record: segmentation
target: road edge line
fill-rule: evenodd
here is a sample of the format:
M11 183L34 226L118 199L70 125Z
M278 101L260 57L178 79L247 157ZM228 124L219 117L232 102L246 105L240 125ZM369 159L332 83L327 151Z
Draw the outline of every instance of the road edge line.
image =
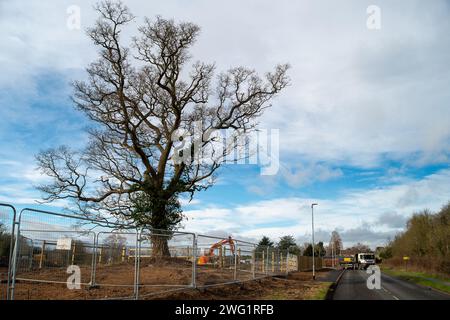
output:
M422 288L422 289L427 290L433 291L437 293L443 294L449 296L450 296L450 293L447 292L436 288L418 283L408 279L405 279L399 276L394 276L382 271L383 274L384 272L384 275L401 281L406 281L404 282L410 283Z
M338 285L341 278L346 270L344 268L341 273L339 275L335 282L332 283L328 289L327 293L325 297L325 300L333 300L334 293L337 286Z

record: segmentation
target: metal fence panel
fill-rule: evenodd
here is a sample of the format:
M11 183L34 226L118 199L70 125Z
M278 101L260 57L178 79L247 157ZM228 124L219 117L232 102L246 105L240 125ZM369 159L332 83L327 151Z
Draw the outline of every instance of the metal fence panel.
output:
M130 299L134 298L135 294L136 264L137 255L136 255L138 243L138 230L132 231L128 231L124 232L120 231L102 231L97 234L96 247L96 253L94 265L92 285L97 297L103 299L120 299L118 298Z
M89 289L91 279L94 250L95 233L87 231L30 230L20 229L18 248L16 258L14 295L15 299L69 299L78 298L81 294L83 298L90 298ZM80 289L68 289L67 282L71 274L70 269L73 265L78 266L80 271Z
M194 249L195 235L190 233L175 232L171 232L159 230L145 230L141 233L140 240L140 255L138 280L138 297L143 298L158 295L162 293L174 291L193 287L195 283L194 278L194 269L195 260Z
M15 226L14 224L16 216L16 210L13 206L8 204L0 203L0 300L5 300L9 298L9 290L11 279L11 260L15 238Z
M260 246L256 244L236 239L216 237L185 232L149 229L138 229L129 225L111 224L101 220L32 209L23 209L16 222L15 240L11 271L11 297L19 299L146 299L177 290L185 290L189 288L205 287L247 281L270 276L283 275L298 269L299 264L297 257L277 248ZM79 271L79 287L71 288L68 280L73 278L75 270Z
M252 280L269 276L282 275L286 275L287 272L294 271L294 267L291 262L288 269L288 257L287 250L283 251L273 247L260 246L254 243L233 239L234 246L229 245L228 238L224 238L201 235L197 235L197 252L198 256L197 263L197 285L200 287L205 287ZM202 257L207 257L207 259L202 261ZM291 254L292 259L297 257Z
M251 243L246 242L237 240L235 240L236 246L236 271L235 280L241 281L245 281L255 279L256 277L255 261L256 261L255 253L256 245Z
M92 299L99 297L93 289L92 282L95 264L96 246L96 230L100 231L108 227L106 224L82 217L33 209L25 209L20 212L17 222L18 226L12 264L13 274L11 289L11 297L17 299ZM69 279L80 286L68 286Z
M223 243L230 239L224 238L204 235L197 235L197 259L196 264L197 276L196 281L198 287L203 287L235 282L235 254L236 249L229 245L231 243Z

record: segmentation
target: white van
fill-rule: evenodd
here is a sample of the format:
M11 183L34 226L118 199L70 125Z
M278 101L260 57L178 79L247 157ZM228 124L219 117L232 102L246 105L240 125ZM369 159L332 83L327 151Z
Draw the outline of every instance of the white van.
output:
M359 253L355 255L355 265L356 269L366 269L371 265L375 265L375 255L372 253Z

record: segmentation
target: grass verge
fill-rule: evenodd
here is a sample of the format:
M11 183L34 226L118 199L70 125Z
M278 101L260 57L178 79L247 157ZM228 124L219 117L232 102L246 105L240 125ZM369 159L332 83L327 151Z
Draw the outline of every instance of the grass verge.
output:
M389 267L382 267L382 271L387 274L393 276L400 278L400 279L410 281L422 285L436 289L450 294L450 285L448 285L450 282L450 278L428 273L421 272L407 271L396 269Z
M329 289L330 287L333 283L331 282L322 282L318 284L319 285L315 288L316 289L311 291L311 294L305 297L306 300L325 300L326 297Z

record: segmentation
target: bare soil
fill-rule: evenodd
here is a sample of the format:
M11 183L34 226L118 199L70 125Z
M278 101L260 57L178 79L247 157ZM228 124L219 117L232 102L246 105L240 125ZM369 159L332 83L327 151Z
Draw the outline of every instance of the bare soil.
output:
M282 277L272 277L240 283L207 288L203 289L188 290L177 293L165 294L155 297L155 299L184 300L283 300L300 300L323 299L328 288L331 283L327 282L322 282L321 277L325 275L319 272L316 282L311 280L311 273L299 272L289 274L288 278Z
M243 265L237 274L237 279L245 282L237 284L230 284L210 287L202 289L190 289L192 278L192 268L190 261L172 259L168 261L146 261L141 264L139 276L140 284L139 293L141 299L249 299L306 299L314 297L319 290L323 289L323 285L320 281L320 277L326 275L326 271L318 274L319 281L311 281L310 273L297 272L290 274L288 278L265 278L260 280L250 281L252 274ZM16 300L41 299L58 300L65 299L76 300L93 299L113 299L132 298L134 291L134 263L125 263L121 264L97 266L95 281L96 287L88 286L91 278L91 270L89 266L81 267L81 289L68 290L66 282L70 274L66 274L66 268L50 268L18 273L15 294ZM234 274L232 269L223 269L208 267L198 267L197 272L197 286L212 285L233 281Z

